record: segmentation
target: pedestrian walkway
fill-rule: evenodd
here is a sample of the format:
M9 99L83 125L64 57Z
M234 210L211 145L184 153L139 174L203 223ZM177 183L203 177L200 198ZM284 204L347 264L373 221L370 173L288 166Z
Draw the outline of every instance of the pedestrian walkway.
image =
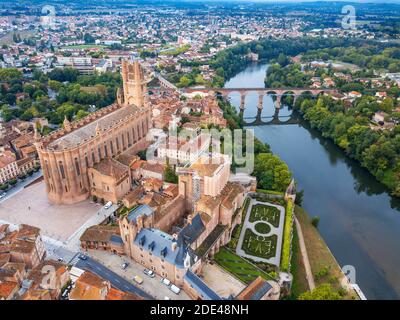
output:
M309 289L312 290L315 288L315 284L309 261L309 260L305 243L303 235L301 228L301 226L296 217L294 217L300 246L300 249L306 273L306 278L308 282Z

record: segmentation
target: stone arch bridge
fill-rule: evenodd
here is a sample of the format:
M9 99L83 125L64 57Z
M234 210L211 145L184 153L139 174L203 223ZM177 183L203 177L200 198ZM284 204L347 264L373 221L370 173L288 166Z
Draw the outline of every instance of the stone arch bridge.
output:
M270 95L276 97L275 104L275 108L280 108L282 96L293 96L295 100L299 96L306 93L316 96L322 93L326 93L330 94L339 92L335 89L325 89L303 88L187 88L182 90L185 93L194 93L198 92L200 93L217 94L221 95L226 98L227 98L229 94L235 93L239 93L240 97L240 109L245 109L245 101L247 94L252 93L258 94L258 108L263 109L263 99L265 95Z
M293 96L295 104L297 97L307 93L313 96L316 96L320 94L333 94L339 92L335 89L328 89L320 88L322 89L308 88L184 88L186 89L181 89L182 93L203 93L219 95L228 100L228 96L233 93L238 93L240 96L240 116L243 118L244 111L246 107L245 102L247 94L256 93L258 96L257 114L255 120L250 123L244 122L248 125L273 124L286 124L297 123L296 119L289 117L289 120L283 121L279 120L279 110L281 106L281 101L283 96ZM274 97L274 104L275 110L274 114L269 121L262 120L263 101L265 94Z

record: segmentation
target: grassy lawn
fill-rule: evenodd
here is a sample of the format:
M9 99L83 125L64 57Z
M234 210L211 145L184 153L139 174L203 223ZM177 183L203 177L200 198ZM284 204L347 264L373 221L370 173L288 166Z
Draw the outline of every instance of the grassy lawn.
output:
M275 227L279 227L280 211L275 207L274 207L266 205L257 204L252 207L249 219L250 222L263 221L269 222L269 223Z
M260 193L263 193L275 195L279 195L283 196L284 194L284 192L277 191L271 190L257 189L256 191Z
M306 246L312 272L317 286L324 283L329 283L337 290L341 288L340 281L344 276L341 271L340 267L316 228L311 224L311 220L307 213L300 207L296 206L295 211L296 216L301 226ZM354 292L350 291L344 298L349 299L356 296Z
M261 258L269 259L276 256L277 237L277 235L273 235L265 237L254 234L251 229L246 229L242 247L246 254Z
M225 247L221 247L219 252L214 256L214 260L223 268L237 278L248 285L251 282L259 276L260 276L267 280L273 279L265 272L250 263L243 258L237 255L226 248Z
M305 268L303 262L300 250L296 228L294 228L293 231L292 247L291 268L291 272L293 276L293 280L290 297L289 295L286 299L292 300L296 299L302 293L309 290L306 274Z

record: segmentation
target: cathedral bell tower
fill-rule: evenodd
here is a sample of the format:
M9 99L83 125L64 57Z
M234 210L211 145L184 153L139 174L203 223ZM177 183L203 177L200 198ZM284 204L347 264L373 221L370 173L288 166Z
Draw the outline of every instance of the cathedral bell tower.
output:
M122 66L121 71L123 82L123 105L133 105L139 108L147 107L147 84L149 80L146 76L144 71L142 67L137 59L133 60L122 60Z

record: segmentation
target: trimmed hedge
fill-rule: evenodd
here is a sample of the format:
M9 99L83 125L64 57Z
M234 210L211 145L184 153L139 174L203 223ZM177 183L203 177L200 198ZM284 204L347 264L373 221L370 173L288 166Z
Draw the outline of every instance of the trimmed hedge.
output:
M288 199L285 216L284 233L283 238L283 242L281 256L281 267L280 265L281 270L289 272L290 261L291 243L292 238L293 216L293 203L291 199Z
M284 192L277 191L273 190L257 189L256 188L256 192L268 194L277 195L283 196L284 194Z

